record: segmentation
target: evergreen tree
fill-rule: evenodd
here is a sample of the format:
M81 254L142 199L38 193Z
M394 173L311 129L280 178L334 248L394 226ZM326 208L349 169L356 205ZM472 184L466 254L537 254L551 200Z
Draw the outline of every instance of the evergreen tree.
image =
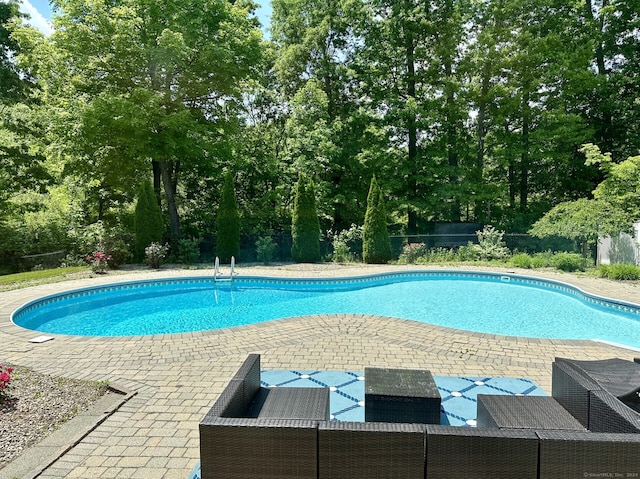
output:
M292 252L292 256L295 261L308 263L320 261L320 228L316 205L315 192L312 180L300 175L296 187L296 194L294 202L294 207L292 223L292 235L293 239Z
M386 211L382 192L373 176L371 182L367 200L367 207L363 229L363 259L365 263L381 264L386 263L392 258L392 253L390 240L387 229L386 216Z
M216 222L217 228L217 254L222 262L229 262L232 257L238 258L240 250L240 217L236 200L236 195L233 177L231 173L227 171L225 178L224 185Z
M135 247L134 256L137 261L143 260L145 256L145 248L154 242L159 243L162 241L164 228L162 212L159 206L150 181L144 181L140 189L136 205L134 218L135 224Z

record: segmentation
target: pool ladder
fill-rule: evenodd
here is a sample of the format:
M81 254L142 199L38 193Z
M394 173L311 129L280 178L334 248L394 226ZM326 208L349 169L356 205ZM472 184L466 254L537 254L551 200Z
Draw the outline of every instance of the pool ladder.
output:
M220 262L219 257L215 257L214 274L214 282L224 281L227 282L232 282L235 274L235 257L232 255L230 265L230 274L227 276L220 274Z

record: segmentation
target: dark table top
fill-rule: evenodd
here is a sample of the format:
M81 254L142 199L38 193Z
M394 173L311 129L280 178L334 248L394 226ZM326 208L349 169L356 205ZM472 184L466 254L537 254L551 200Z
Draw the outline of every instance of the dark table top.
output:
M365 368L365 394L371 394L385 396L424 397L440 397L440 395L430 370L399 369L381 368Z

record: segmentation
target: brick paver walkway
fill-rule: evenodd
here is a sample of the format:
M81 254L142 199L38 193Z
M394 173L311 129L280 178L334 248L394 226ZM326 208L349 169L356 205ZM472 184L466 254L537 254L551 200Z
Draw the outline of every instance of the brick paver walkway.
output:
M91 338L59 336L47 343L33 344L27 341L39 334L12 325L9 318L11 311L30 299L55 292L96 284L140 278L212 274L201 270L171 270L152 273L99 277L0 293L0 357L3 361L27 366L52 375L94 380L106 380L137 392L136 396L43 473L42 478L186 478L199 460L198 424L248 353L261 353L264 369L288 369L363 370L365 366L427 368L437 375L510 376L529 377L550 393L551 363L556 355L579 359L617 357L632 359L635 352L595 342L530 339L470 333L410 321L369 316L344 315L303 317L217 331L172 335L125 338ZM343 276L387 271L394 268L326 265L301 266L292 265L272 268L237 268L241 275L320 276ZM640 303L640 286L556 273L527 272L571 283L588 292Z

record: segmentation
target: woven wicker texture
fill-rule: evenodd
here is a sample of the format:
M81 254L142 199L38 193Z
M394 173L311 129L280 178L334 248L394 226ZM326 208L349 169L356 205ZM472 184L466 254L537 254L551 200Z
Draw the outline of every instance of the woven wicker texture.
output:
M605 390L622 401L640 404L640 364L630 361L617 358L609 358L611 359L587 361L569 360L573 366L579 369L595 381Z
M413 424L339 422L326 422L319 425L319 479L361 479L382 478L415 479L424 477L425 434L424 426Z
M558 358L552 363L552 396L582 424L588 428L589 424L589 392L593 390L600 390L601 388L597 383L577 370L568 361Z
M621 434L585 433L562 431L541 431L537 433L540 438L540 479L576 478L593 477L637 477L640 472L640 434Z
M233 418L220 418L212 424L200 425L201 479L225 478L248 479L282 478L317 479L317 422L296 420L268 420Z
M590 391L590 398L589 421L590 430L594 432L627 433L640 433L640 413L633 410L612 395L605 391Z
M536 479L538 467L538 442L535 432L526 430L510 430L463 428L448 426L426 425L427 437L426 446L427 450L426 469L428 478L448 479L471 478L514 479Z
M575 430L585 430L584 426L556 401L553 397L535 396L482 395L477 396L477 427L513 428L520 429L552 429Z
M330 416L329 399L329 388L261 388L248 411L248 417L265 418L308 419L322 421L328 421Z

